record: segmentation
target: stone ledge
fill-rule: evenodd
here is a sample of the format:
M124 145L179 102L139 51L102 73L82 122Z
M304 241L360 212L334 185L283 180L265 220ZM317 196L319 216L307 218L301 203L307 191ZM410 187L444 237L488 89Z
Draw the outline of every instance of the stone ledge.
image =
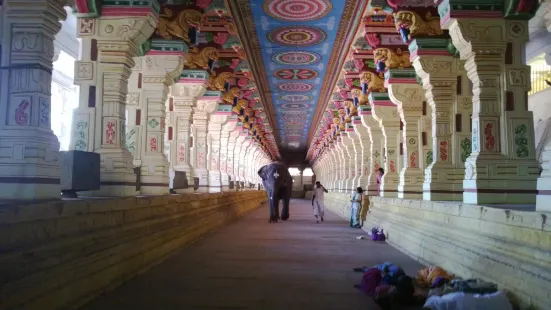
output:
M508 290L519 302L522 308L534 307L544 309L550 304L551 297L547 289L551 284L551 256L549 252L551 245L551 233L547 224L545 214L507 210L450 202L432 202L406 199L371 197L371 204L364 229L368 231L375 225L384 229L390 244L417 260L425 264L437 264L454 273L464 277L480 277L497 283L504 289ZM349 205L343 203L347 196L342 194L331 194L326 205L347 219L350 211Z
M75 308L101 293L117 286L163 260L176 250L202 236L256 208L267 201L265 191L246 191L212 194L195 194L95 200L66 201L33 205L36 210L28 209L32 205L10 206L9 224L2 224L1 231L9 236L0 236L0 245L4 251L0 255L0 276L2 309L44 309ZM25 212L17 213L24 208Z

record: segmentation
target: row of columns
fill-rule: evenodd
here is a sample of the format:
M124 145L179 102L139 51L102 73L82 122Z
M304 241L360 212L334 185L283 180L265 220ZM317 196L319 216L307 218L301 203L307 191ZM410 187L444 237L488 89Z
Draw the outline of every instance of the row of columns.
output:
M189 191L193 191L195 178L199 179L198 192L216 192L230 189L230 181L260 184L256 171L261 166L268 163L269 159L251 139L231 113L219 112L220 92L206 91L208 72L184 70L187 48L183 42L153 40L151 51L140 57L142 46L155 30L158 16L151 7L153 2L143 1L144 8L131 16L125 16L123 7L118 17L115 8L111 8L111 16L98 18L79 18L77 28L82 44L82 57L75 65L75 84L80 86L79 106L74 113L70 150L93 152L100 154L100 189L84 194L96 196L126 196L138 194L169 194L170 174L173 178L177 172L187 172ZM0 147L4 155L0 157L0 182L5 190L0 193L1 199L35 199L60 197L60 165L59 156L59 144L50 127L50 94L52 63L54 55L53 39L66 15L61 3L55 0L26 2L8 0L3 3L2 51L0 77L0 101L5 108L1 109L0 116L5 120L0 126ZM136 189L136 167L141 176L141 189Z
M537 180L539 174L535 151L532 113L527 110L527 92L530 88L529 67L524 64L523 53L528 37L527 21L520 20L452 18L448 17L441 24L442 28L448 30L459 57L443 52L434 51L439 38L415 38L409 43L410 57L414 69L389 68L385 75L385 83L388 93L371 92L364 102L359 99L358 113L348 125L354 130L343 130L334 125L330 129L338 132L337 137L331 140L316 158L313 165L317 177L335 191L352 192L358 185L367 188L368 194L386 197L412 198L436 201L460 201L477 204L535 204L539 188L539 200L543 190L535 185L546 177L545 173ZM380 166L386 172L379 186L374 178ZM351 154L349 145L355 145L355 153ZM350 171L359 171L354 175L350 175Z

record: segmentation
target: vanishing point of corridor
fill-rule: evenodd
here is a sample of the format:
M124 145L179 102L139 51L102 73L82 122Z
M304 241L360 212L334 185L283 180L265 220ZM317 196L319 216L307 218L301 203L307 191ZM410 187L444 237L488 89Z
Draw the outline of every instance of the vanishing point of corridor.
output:
M292 200L291 205L291 220L276 224L267 224L268 207L263 206L244 217L189 246L160 264L115 290L99 297L81 309L87 310L136 309L146 310L207 309L318 309L377 309L371 300L352 286L360 281L362 275L351 271L355 267L391 261L403 267L407 273L413 274L421 265L388 245L365 240L357 240L357 236L366 235L364 231L351 229L344 220L331 212L327 212L326 221L321 224L314 224L310 202L303 200Z

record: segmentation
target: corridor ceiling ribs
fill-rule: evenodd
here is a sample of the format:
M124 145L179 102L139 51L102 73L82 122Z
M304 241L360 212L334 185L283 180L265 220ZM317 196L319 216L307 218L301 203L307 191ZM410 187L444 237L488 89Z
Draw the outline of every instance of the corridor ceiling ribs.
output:
M227 2L237 22L240 35L243 40L244 48L249 54L250 63L258 79L258 84L268 117L273 127L281 150L300 151L305 149L315 130L320 119L324 112L343 61L361 16L368 1L348 0L237 0Z

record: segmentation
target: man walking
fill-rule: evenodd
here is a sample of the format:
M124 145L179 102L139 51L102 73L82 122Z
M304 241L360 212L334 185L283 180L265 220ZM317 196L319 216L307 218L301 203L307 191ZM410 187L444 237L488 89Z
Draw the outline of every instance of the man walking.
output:
M315 185L317 186L314 188L312 200L312 204L314 211L314 215L316 218L316 223L320 223L320 220L324 222L324 208L325 210L324 201L324 193L328 193L328 192L318 180Z

